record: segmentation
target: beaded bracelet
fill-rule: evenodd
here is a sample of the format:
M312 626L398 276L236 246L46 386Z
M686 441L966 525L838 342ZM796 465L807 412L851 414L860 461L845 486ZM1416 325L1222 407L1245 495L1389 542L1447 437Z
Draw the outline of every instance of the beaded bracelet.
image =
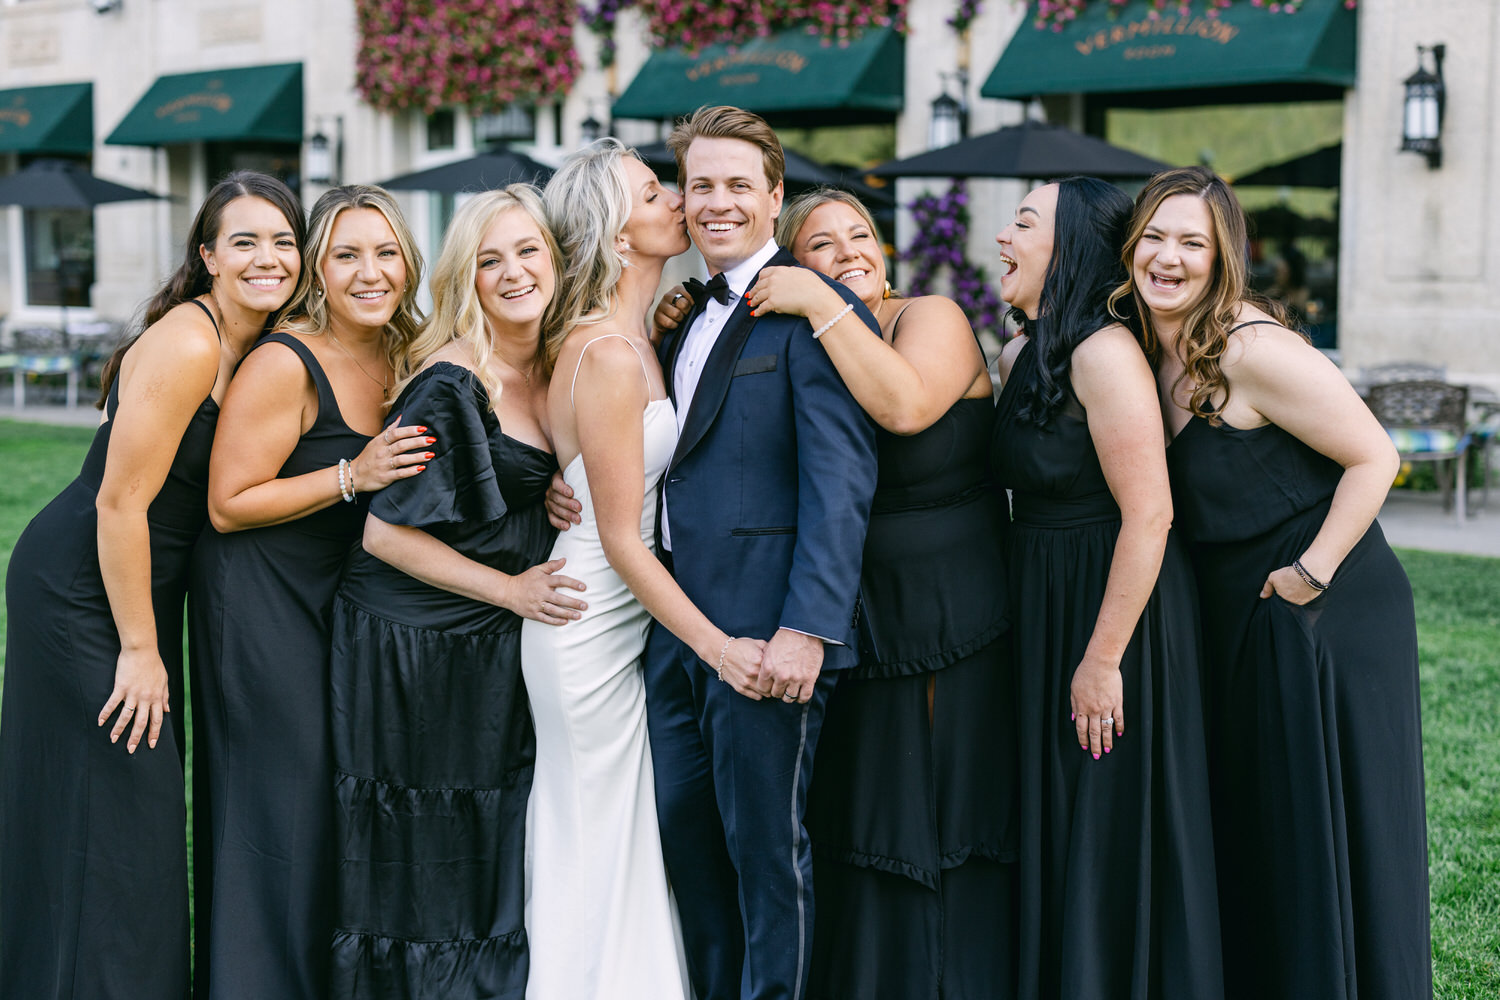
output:
M338 468L339 488L342 499L346 502L352 502L356 499L352 489L352 469L348 459L340 458Z
M718 679L724 683L723 671L725 658L728 649L734 640L734 637L728 637L722 647L717 668Z
M1328 590L1328 584L1321 582L1310 574L1301 563L1299 559L1294 561L1292 567L1307 585L1318 592L1322 592Z
M853 303L848 303L829 320L812 333L813 340L818 340L830 329L846 315L853 311Z

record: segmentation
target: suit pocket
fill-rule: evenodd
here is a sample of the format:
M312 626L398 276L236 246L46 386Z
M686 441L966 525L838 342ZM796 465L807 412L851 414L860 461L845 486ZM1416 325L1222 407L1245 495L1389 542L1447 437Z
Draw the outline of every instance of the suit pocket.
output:
M776 371L778 360L775 354L740 359L736 364L731 377Z
M731 529L730 536L741 537L775 535L793 535L797 533L797 528L793 525L783 527L743 528Z

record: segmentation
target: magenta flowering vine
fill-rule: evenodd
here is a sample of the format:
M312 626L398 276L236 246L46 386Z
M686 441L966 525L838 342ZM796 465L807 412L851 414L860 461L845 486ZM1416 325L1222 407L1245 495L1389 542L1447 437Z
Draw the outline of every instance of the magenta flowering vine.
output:
M1190 17L1196 4L1207 18L1216 18L1221 10L1231 7L1234 2L1246 2L1253 7L1265 9L1272 13L1295 14L1303 5L1306 0L1035 0L1033 18L1036 27L1061 31L1066 24L1076 18L1091 2L1108 4L1112 15L1130 3L1141 3L1147 7L1147 17L1175 16ZM1342 0L1344 7L1351 9L1357 7L1357 0Z
M820 36L829 44L845 44L867 28L890 27L905 33L907 0L870 0L864 3L847 3L830 0L638 0L638 6L649 16L652 44L660 46L679 46L691 52L713 44L733 45L795 27L804 27L809 34Z
M513 102L565 95L581 72L572 41L578 10L575 0L522 0L500 4L492 0L355 0L360 39L356 62L356 85L364 99L374 107L390 111L414 108L430 112L446 105L461 105L480 112L498 110Z
M976 332L987 330L1000 336L1003 312L1001 300L990 285L986 269L967 259L967 243L970 221L966 183L957 179L944 195L924 193L910 203L916 235L899 260L913 264L907 290L911 296L933 293L937 275L944 267L949 271L951 296L965 313Z

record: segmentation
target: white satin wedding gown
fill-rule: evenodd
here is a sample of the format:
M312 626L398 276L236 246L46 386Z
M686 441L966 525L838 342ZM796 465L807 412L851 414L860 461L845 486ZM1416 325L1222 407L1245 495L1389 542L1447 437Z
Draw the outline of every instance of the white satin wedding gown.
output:
M582 521L559 535L550 558L567 558L562 573L585 582L588 607L580 619L558 627L525 620L521 640L522 667L535 723L537 752L528 816L526 923L531 951L527 1000L677 1000L690 997L676 908L669 891L659 837L641 661L650 617L604 557L586 471L580 454L562 472L582 508ZM658 487L676 444L676 421L670 400L648 402L643 414L645 471L640 532L643 542L654 549Z

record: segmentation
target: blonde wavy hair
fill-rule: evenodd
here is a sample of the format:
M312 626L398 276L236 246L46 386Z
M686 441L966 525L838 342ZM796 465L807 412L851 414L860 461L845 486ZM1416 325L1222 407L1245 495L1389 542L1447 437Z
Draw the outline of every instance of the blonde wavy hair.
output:
M623 166L624 157L638 155L613 137L601 138L569 158L548 182L543 197L549 224L566 262L556 299L560 300L560 321L545 341L545 362L549 372L555 363L564 340L577 326L605 321L613 316L618 306L617 288L628 261L618 247L618 240L632 213L633 201Z
M869 229L872 236L883 248L884 242L880 229L868 208L855 195L842 189L820 186L804 193L786 202L775 224L775 238L778 245L794 253L793 246L798 235L812 213L824 205L834 202L848 206L856 212ZM891 289L887 297L900 294ZM883 249L880 258L885 265Z
M288 318L279 328L306 335L322 335L329 327L330 319L327 299L320 284L321 269L330 247L334 225L339 215L348 209L372 209L380 213L390 226L401 252L406 269L406 278L397 307L383 334L383 345L388 362L399 371L398 362L418 334L423 318L416 301L425 262L395 199L383 188L367 185L345 185L328 190L315 203L309 219L309 248L297 287L287 307Z
M1289 318L1282 307L1250 291L1245 250L1249 240L1245 214L1229 184L1207 167L1189 166L1161 171L1149 181L1136 198L1121 255L1128 277L1109 297L1110 310L1118 317L1124 312L1118 306L1127 296L1133 299L1138 319L1138 339L1154 367L1161 361L1163 345L1135 283L1133 262L1136 249L1147 227L1164 201L1179 194L1201 198L1209 212L1215 251L1207 289L1200 300L1191 307L1178 334L1177 349L1184 367L1172 390L1189 378L1193 383L1189 411L1217 425L1231 390L1220 366L1241 301L1250 301L1286 326ZM1215 407L1213 399L1222 392L1222 397Z
M486 232L500 214L513 210L523 211L538 226L549 253L555 282L561 282L561 255L547 222L541 195L532 184L512 184L502 189L484 192L469 199L455 214L447 230L429 282L433 301L433 312L396 365L398 381L391 395L394 399L429 358L450 343L457 342L468 352L475 372L494 403L501 393L500 376L488 365L495 345L475 287L479 251ZM555 293L543 313L537 359L542 357L551 331L557 327L560 315L559 296Z

